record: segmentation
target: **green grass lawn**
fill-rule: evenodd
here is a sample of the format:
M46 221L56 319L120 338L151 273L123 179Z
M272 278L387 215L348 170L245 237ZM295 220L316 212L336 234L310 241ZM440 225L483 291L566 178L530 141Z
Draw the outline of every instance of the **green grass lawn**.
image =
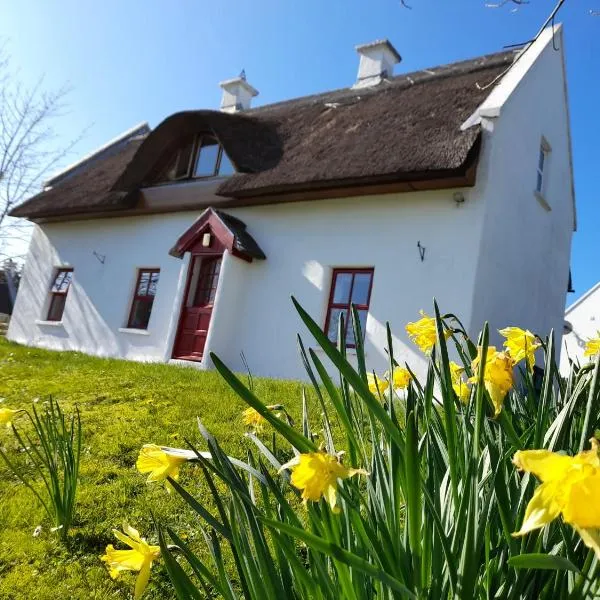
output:
M189 368L94 358L78 353L45 351L11 344L0 338L0 395L8 408L25 408L51 394L68 414L76 403L80 407L84 436L77 509L68 549L59 543L42 508L31 493L0 463L0 598L32 600L128 598L133 586L134 576L127 574L113 582L99 558L108 543L115 543L111 530L119 527L125 519L155 543L156 538L152 528L150 512L185 535L192 544L198 535L198 517L189 510L177 494L168 495L161 485L147 483L134 467L140 447L145 443L185 447L184 438L188 437L204 449L196 424L196 417L200 417L230 455L244 458L250 443L244 439L240 414L245 407L216 372L203 372ZM301 383L254 379L255 394L268 404L283 403L294 418L300 417ZM150 599L174 597L160 561L153 569L150 585L144 597ZM182 474L181 482L198 496L207 493L191 465ZM0 445L10 452L13 447L13 433L3 427L0 431ZM33 537L34 529L40 524L44 527L39 537Z

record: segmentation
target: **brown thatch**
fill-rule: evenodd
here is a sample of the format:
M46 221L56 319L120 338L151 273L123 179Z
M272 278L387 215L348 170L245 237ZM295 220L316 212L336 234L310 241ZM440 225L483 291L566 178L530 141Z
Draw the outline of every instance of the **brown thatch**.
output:
M118 154L92 164L88 171L73 176L31 199L13 211L14 216L36 217L134 208L137 190L150 184L159 165L184 137L203 131L212 131L221 142L238 172L220 185L217 194L231 198L255 197L308 190L401 181L413 181L451 177L463 174L476 160L480 131L477 126L461 132L460 126L486 97L491 89L481 89L511 64L515 54L511 51L400 76L371 88L340 90L266 106L235 114L227 114L216 111L191 111L175 114L164 121L142 142L131 142Z

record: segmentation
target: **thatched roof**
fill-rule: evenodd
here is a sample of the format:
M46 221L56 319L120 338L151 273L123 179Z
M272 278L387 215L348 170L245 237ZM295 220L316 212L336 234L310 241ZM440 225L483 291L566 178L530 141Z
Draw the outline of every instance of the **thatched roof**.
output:
M220 141L238 172L220 184L216 194L230 198L259 198L274 194L401 181L417 181L449 178L466 172L477 160L480 132L477 126L461 131L461 125L485 99L492 89L484 87L511 64L516 53L510 51L399 76L371 88L345 89L287 101L233 114L204 110L178 113L169 117L143 139L139 136L123 144L119 152L93 161L87 169L74 174L16 208L12 215L36 218L134 208L137 190L150 184L161 162L185 137L197 132L212 131Z

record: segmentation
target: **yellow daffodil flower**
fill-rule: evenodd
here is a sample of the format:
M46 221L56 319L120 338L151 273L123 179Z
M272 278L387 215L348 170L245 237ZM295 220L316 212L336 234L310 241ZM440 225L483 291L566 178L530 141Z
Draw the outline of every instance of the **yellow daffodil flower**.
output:
M142 474L149 473L147 482L158 482L166 480L170 476L174 481L178 479L180 466L189 460L186 457L168 453L159 446L152 444L147 444L142 447L136 463L137 470ZM171 486L167 483L167 490L171 492Z
M453 390L459 399L463 404L467 404L470 397L470 387L463 379L462 375L465 369L451 360L449 364Z
M600 330L596 337L589 339L586 343L585 347L584 356L594 356L600 353Z
M516 364L525 358L531 371L535 364L535 352L541 345L536 337L531 331L522 329L517 327L507 327L498 331L506 340L503 345Z
M536 490L527 507L523 523L520 529L514 536L522 536L531 531L542 528L560 515L570 525L577 531L586 546L593 549L600 559L600 472L600 444L598 440L591 439L592 449L580 453L573 457L544 450L518 451L512 460L518 469L534 474L542 483Z
M435 318L429 316L421 309L421 319L415 322L408 323L405 328L410 339L426 354L430 354L437 340L437 331ZM449 330L444 332L446 339L452 334Z
M393 371L392 378L393 389L407 389L412 378L409 370L405 368L397 366Z
M255 433L262 431L263 427L267 420L257 411L254 408L250 407L243 411L242 415L243 425L253 428ZM270 405L266 407L269 410L279 410L283 409L283 405L278 404L276 405Z
M20 411L7 408L0 408L0 424L10 427L14 416L16 414Z
M317 502L323 496L335 514L341 510L337 506L337 491L339 479L345 479L358 474L369 475L365 470L348 468L341 464L335 456L320 451L299 455L281 467L281 470L292 469L291 484L301 490L304 504L310 501Z
M130 548L130 550L115 550L112 544L107 545L105 553L100 559L109 567L110 576L115 580L122 571L134 571L139 572L136 581L134 593L134 600L141 598L148 582L153 561L158 559L160 555L160 546L150 546L143 537L141 538L139 532L125 523L122 532L113 529L114 536Z
M388 388L390 384L388 379L379 378L376 374L372 373L367 373L367 381L369 390L375 395L383 394Z
M497 417L501 412L505 396L513 385L513 376L514 360L507 352L498 352L494 346L489 346L487 350L486 363L484 373L484 381L485 387L489 394L494 408L494 416ZM472 370L474 375L469 381L472 383L477 383L482 349L478 347L478 354L472 363Z
M266 421L266 419L251 406L243 411L242 416L243 424L253 428L255 432L261 431Z

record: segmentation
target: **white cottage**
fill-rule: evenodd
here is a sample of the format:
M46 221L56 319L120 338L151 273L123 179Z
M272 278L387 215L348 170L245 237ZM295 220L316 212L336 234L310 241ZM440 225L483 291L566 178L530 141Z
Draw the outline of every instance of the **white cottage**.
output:
M590 361L590 357L584 357L586 343L589 339L598 337L600 330L600 282L599 282L566 309L564 319L564 331L560 364L560 371L563 376L568 376L570 369L570 361L583 366Z
M213 351L234 369L242 369L242 352L254 374L287 378L304 377L295 335L304 331L289 299L294 294L334 341L338 319L355 303L363 320L368 367L379 370L386 368L386 320L392 323L397 358L421 372L424 360L404 333L404 326L437 298L443 310L456 312L474 335L488 319L494 328L517 324L538 332L561 331L575 215L562 30L548 28L528 50L509 51L408 74L392 75L400 56L387 40L359 46L359 77L351 87L251 109L256 90L242 77L224 82L222 110L194 110L171 115L152 131L145 125L133 129L48 182L44 190L12 212L37 224L7 337L23 344L143 361L184 361L207 368ZM352 331L346 331L346 342L352 347Z

